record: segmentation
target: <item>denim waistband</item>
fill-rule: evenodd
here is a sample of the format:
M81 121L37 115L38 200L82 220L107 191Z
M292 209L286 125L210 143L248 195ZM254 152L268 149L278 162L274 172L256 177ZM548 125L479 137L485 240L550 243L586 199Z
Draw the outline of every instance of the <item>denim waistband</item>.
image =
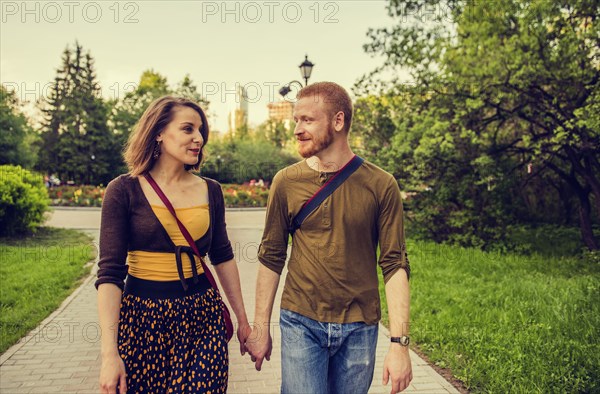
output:
M182 281L157 281L142 279L129 275L125 282L124 295L130 294L136 296L147 298L164 299L185 297L186 296L205 292L212 286L204 273L191 278L185 279L186 285L186 289L182 288Z

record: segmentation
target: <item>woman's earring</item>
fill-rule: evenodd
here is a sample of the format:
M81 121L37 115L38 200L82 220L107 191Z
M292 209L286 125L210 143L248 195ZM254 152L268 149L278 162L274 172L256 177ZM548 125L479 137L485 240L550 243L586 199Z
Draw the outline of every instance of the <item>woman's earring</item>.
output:
M156 141L156 144L153 153L153 158L157 160L161 153L160 145L160 141Z

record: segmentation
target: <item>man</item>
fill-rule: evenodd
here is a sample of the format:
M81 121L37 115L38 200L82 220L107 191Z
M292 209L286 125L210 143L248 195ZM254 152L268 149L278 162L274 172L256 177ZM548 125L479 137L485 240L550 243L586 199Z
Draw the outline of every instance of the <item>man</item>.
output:
M404 243L403 212L399 188L393 176L365 160L358 169L313 211L293 234L291 255L281 303L282 379L282 393L367 393L373 378L378 326L381 315L377 273L377 245L380 249L379 263L384 275L390 322L390 332L393 339L384 363L383 382L392 381L392 394L404 390L413 378L408 348L409 294L408 277L410 270ZM348 139L352 116L352 102L347 92L335 83L323 82L310 85L300 91L294 110L295 132L301 156L306 159L278 172L273 180L267 205L266 224L258 256L260 261L256 290L255 328L246 344L256 367L260 371L264 357L269 360L272 348L269 330L272 308L281 273L285 264L291 222L306 201L310 199L328 179L354 158Z

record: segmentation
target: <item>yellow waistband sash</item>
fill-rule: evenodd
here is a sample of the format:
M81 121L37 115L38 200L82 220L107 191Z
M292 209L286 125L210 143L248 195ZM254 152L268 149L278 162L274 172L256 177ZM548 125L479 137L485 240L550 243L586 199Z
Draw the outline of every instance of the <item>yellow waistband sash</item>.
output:
M129 274L141 279L160 281L172 281L180 279L178 272L175 253L152 252L136 250L128 253L127 262L129 266ZM209 207L207 203L199 206L184 208L176 208L176 212L179 219L186 227L195 241L207 232L210 222ZM189 246L178 227L176 220L165 206L151 205L153 211L175 245ZM192 268L190 259L186 253L181 253L183 273L185 278L189 278L193 276ZM194 255L197 272L202 275L203 271L199 258Z

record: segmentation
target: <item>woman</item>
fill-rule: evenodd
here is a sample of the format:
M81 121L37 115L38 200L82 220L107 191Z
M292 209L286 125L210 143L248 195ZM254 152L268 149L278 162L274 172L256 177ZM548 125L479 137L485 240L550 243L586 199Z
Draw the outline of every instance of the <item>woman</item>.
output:
M156 100L147 108L130 136L124 155L129 171L110 182L105 191L100 234L100 255L97 286L99 315L102 332L100 385L102 393L226 392L228 369L227 345L221 300L204 275L200 259L192 253L173 216L145 177L151 176L172 204L179 219L192 236L200 254L209 256L239 324L237 333L243 355L245 351L244 343L249 330L242 298L239 275L225 227L223 195L219 184L213 180L196 176L190 172L199 168L209 133L206 116L198 105L185 99L166 96Z

